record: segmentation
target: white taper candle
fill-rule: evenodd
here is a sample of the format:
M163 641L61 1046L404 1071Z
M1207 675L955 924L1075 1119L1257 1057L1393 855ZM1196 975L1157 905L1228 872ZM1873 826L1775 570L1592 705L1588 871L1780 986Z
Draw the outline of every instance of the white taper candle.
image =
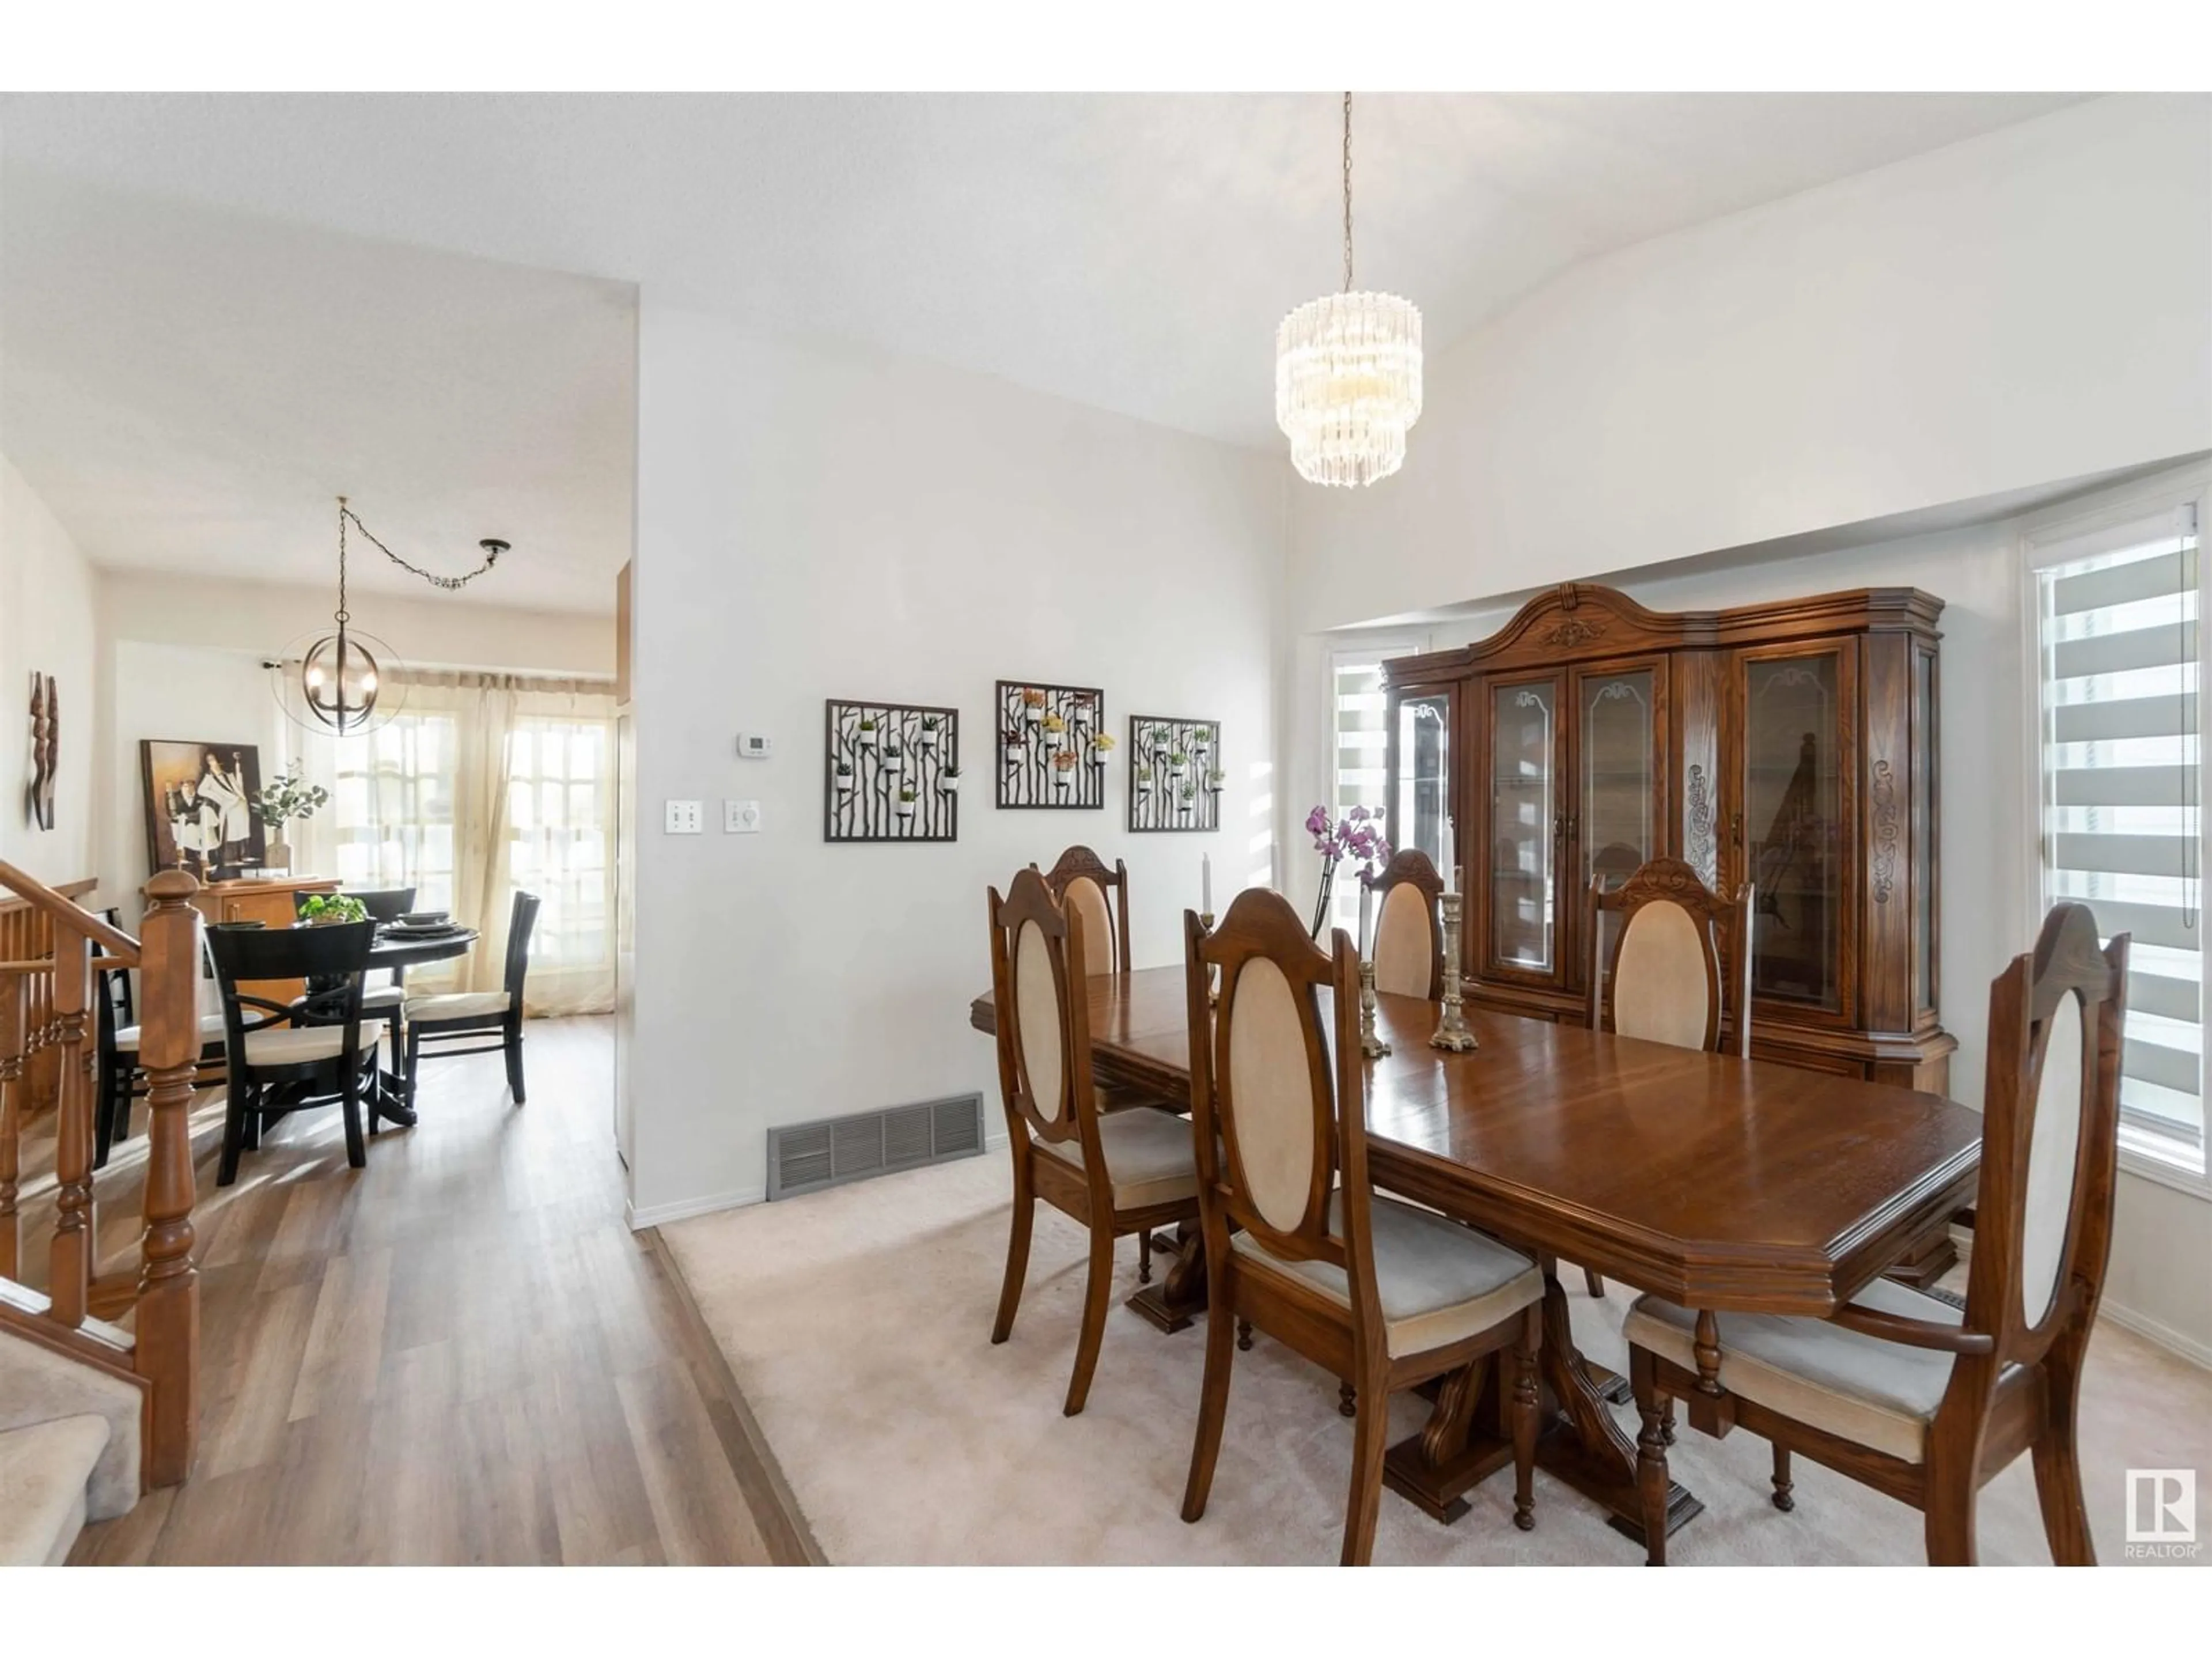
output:
M1210 854L1202 854L1201 866L1201 914L1211 915L1214 913L1212 897L1211 864Z

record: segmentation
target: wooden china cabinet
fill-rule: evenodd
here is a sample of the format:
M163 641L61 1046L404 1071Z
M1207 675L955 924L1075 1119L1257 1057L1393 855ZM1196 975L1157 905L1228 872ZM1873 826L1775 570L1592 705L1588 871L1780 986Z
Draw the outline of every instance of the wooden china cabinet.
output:
M1714 611L1656 614L1609 587L1569 583L1532 601L1498 634L1472 647L1389 661L1389 822L1393 839L1437 852L1442 814L1451 814L1467 896L1462 957L1469 998L1528 1016L1578 1022L1586 1016L1585 895L1594 875L1616 880L1660 854L1685 859L1723 894L1755 883L1753 1054L1791 1065L1945 1092L1954 1039L1941 1028L1937 1004L1937 599L1912 589L1862 590Z

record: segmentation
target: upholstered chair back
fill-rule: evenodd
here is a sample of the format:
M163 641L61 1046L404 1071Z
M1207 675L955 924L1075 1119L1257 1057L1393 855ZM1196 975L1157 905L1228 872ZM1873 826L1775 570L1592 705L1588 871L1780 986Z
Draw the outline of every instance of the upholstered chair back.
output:
M1048 888L1065 908L1081 914L1085 946L1080 960L1084 973L1095 975L1126 970L1129 964L1128 884L1126 864L1118 859L1110 871L1089 847L1077 844L1066 849L1043 878Z
M2062 1328L2085 1329L2100 1296L2111 1235L2130 939L2124 934L2100 949L2094 917L2087 907L2067 902L2051 909L2033 952L2018 958L1992 985L1982 1162L1966 1315L1968 1327L1997 1334L2000 1363L2030 1363L2039 1358Z
M1185 913L1195 1146L1200 1166L1200 1198L1279 1258L1321 1261L1346 1269L1352 1280L1354 1308L1376 1306L1371 1263L1366 1248L1370 1200L1358 1027L1358 964L1352 939L1338 929L1328 951L1316 944L1290 903L1270 890L1249 889L1239 893L1218 927L1209 934L1194 913ZM1340 1231L1331 1226L1331 1196L1341 1184ZM1208 1008L1212 970L1220 976L1218 1011Z
M1377 897L1370 950L1377 993L1436 999L1442 995L1443 957L1441 929L1437 909L1443 883L1425 852L1411 848L1400 849L1379 872L1361 878Z
M1748 1054L1748 968L1752 890L1747 885L1732 905L1706 889L1692 867L1680 860L1662 857L1644 864L1617 888L1607 890L1602 876L1592 881L1588 914L1589 1023L1593 1029L1709 1052L1720 1048L1725 1003L1723 968L1724 954L1738 974L1736 1052ZM1612 921L1610 952L1605 949L1608 921Z
M988 896L994 1001L1002 1093L1011 1131L1055 1142L1080 1136L1093 1109L1086 996L1081 994L1082 974L1070 971L1084 952L1080 914L1062 908L1034 867L1018 872L1005 897L994 887Z

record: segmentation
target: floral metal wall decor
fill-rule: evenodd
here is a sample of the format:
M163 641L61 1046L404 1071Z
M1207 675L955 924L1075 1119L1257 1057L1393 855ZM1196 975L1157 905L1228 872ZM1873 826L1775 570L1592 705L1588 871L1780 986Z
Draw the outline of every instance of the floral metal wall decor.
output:
M1128 826L1131 831L1212 831L1219 827L1221 793L1227 779L1222 758L1219 721L1133 714L1130 722Z
M950 842L957 839L959 785L958 712L954 708L832 700L826 702L824 837L827 842Z
M1115 741L1106 729L1103 691L1097 689L1000 681L996 685L997 805L1002 808L1099 808L1103 806L1106 759Z

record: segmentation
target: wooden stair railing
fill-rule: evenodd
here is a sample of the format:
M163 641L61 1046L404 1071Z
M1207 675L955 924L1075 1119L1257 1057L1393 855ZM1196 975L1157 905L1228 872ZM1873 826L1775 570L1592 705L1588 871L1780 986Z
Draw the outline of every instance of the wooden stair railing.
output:
M183 1482L197 1451L200 1285L192 1257L194 1185L188 1116L200 1043L198 1012L199 914L191 902L198 883L182 870L162 871L143 890L149 904L137 940L11 866L0 861L0 885L40 915L52 939L51 953L0 962L0 1279L17 1279L25 1256L19 1207L21 1133L30 1110L27 1066L34 1006L59 1059L56 1097L56 1220L49 1245L47 1304L0 1297L0 1326L139 1382L144 1393L143 1485L149 1489ZM96 946L103 963L140 969L141 1063L149 1075L149 1147L136 1291L125 1297L112 1277L96 1281L91 1069L88 1050ZM126 1352L86 1327L97 1304L136 1310L135 1344Z

